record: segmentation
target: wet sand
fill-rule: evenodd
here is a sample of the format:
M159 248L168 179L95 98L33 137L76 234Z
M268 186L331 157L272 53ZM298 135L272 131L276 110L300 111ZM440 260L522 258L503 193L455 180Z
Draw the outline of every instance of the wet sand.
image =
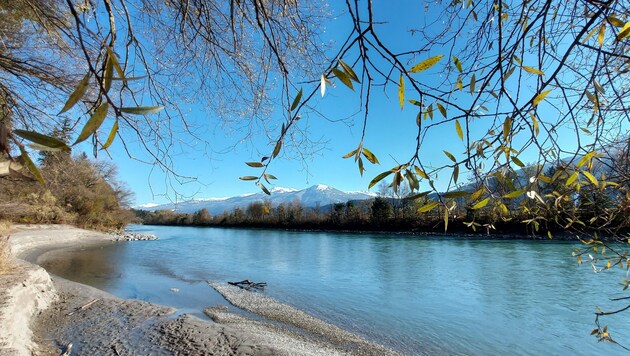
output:
M3 348L0 338L0 353L16 354L57 355L70 349L73 355L254 355L333 355L350 354L373 355L394 354L391 351L313 317L292 307L278 303L258 293L245 291L215 283L211 285L234 305L262 316L261 320L253 320L227 311L225 306L208 306L205 312L215 322L180 313L173 308L140 301L121 299L100 290L55 276L49 276L39 267L23 262L29 270L36 271L46 289L38 285L32 289L30 298L40 298L40 307L26 310L27 320L26 327L33 335L17 335L24 346ZM112 244L112 236L69 227L40 226L14 233L10 240L13 256L36 261L38 256L53 249L86 244ZM16 296L10 293L0 297L0 312L14 310L6 307L16 304ZM13 336L24 323L4 329ZM33 341L20 339L30 337Z

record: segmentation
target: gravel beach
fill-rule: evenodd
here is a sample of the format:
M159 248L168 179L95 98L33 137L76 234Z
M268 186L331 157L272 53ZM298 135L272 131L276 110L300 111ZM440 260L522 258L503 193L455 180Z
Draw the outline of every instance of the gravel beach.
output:
M253 320L229 312L223 307L209 305L205 312L213 321L203 320L194 316L179 313L176 309L141 301L120 299L103 291L49 274L34 264L18 260L19 267L10 274L0 275L0 324L3 332L0 338L0 354L17 355L56 355L69 351L74 355L293 355L338 355L349 354L372 355L394 354L390 350L362 339L348 332L328 324L292 307L278 303L264 296L215 283L210 284L234 305L262 316L261 320ZM17 258L35 262L39 256L54 249L101 244L120 243L111 235L78 229L72 226L19 226L9 239L12 255Z

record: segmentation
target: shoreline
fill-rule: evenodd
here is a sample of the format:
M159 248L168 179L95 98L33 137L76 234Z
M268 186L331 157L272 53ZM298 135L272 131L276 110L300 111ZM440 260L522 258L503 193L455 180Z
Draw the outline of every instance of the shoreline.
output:
M210 352L215 354L308 355L360 354L367 355L395 354L395 352L365 340L360 341L361 348L350 348L336 341L336 336L325 338L260 320L253 320L227 311L219 307L209 305L206 311L213 321L206 321L190 315L178 313L178 309L141 301L122 299L92 287L74 282L49 274L42 268L35 264L39 257L50 251L72 247L86 247L119 242L112 235L65 226L46 225L26 226L17 225L11 235L9 243L11 253L23 272L21 278L7 278L14 283L13 288L6 289L4 297L0 292L0 321L7 332L0 339L0 352L18 355L52 355L72 349L73 353L84 354L92 353L125 354L172 353L201 354ZM338 336L348 339L343 330L339 329ZM307 324L310 320L297 320L298 324ZM16 292L23 289L29 291L24 295ZM31 303L24 308L24 301Z

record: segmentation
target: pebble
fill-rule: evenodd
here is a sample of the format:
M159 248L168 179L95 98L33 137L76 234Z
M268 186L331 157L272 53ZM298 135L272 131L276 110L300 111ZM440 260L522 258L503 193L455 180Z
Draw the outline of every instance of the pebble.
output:
M121 233L114 233L110 234L114 237L114 241L150 241L159 240L156 236L152 234L138 233L127 232L123 232Z

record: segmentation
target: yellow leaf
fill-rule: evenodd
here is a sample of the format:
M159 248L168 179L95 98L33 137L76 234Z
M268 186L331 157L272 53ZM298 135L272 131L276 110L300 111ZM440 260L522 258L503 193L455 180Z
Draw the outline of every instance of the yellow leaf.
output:
M404 98L405 94L404 93L405 89L404 78L402 73L400 74L399 83L398 94L399 102L401 109L402 110L404 106Z
M480 209L484 207L489 203L490 199L489 197L488 197L471 207L471 209L475 210Z
M453 61L456 67L460 73L463 71L461 63L459 59L455 56L453 56Z
M422 213L427 212L433 209L438 206L439 203L437 202L431 202L424 205L417 210L418 213Z
M341 157L345 159L353 156L357 153L358 149L357 151L356 149L352 151Z
M449 214L448 209L444 209L444 218L445 228L445 232L447 231L449 218Z
M578 172L574 172L567 180L565 184L565 186L570 186L578 177Z
M89 82L89 72L83 78L70 96L62 109L59 113L60 114L64 113L75 105L83 96L87 89Z
M605 23L602 23L599 30L598 38L598 42L600 46L602 46L604 42L605 37L605 33L606 29Z
M111 130L107 140L105 144L102 147L102 149L107 149L113 142L116 134L118 130L118 120L117 118Z
M618 27L623 27L624 25L623 21L620 20L620 19L613 15L611 15L607 17L607 19L613 26Z
M414 167L416 172L420 177L425 179L429 179L429 176L422 170L419 167L415 166Z
M456 162L456 158L449 152L444 150L443 151L448 158L454 162Z
M455 126L457 134L462 142L464 138L463 134L463 131L458 119L455 122Z
M591 183L597 187L599 187L599 183L595 177L588 171L582 171L582 174L587 177L587 178Z
M551 90L547 90L540 93L535 97L533 101L533 105L536 106L551 92Z
M628 22L627 22L619 32L617 35L617 40L619 41L626 38L626 37L630 36L630 21Z
M512 199L517 197L525 193L525 190L516 190L518 191L514 191L503 196L505 198Z
M528 72L533 74L540 75L544 75L544 72L538 69L532 67L526 66L522 66L523 69Z
M462 76L458 76L457 83L457 87L460 91L463 90L463 83L461 77Z
M511 131L512 125L512 121L511 117L506 117L506 118L503 124L503 137L506 142L508 141L508 138Z
M367 158L370 163L375 164L380 164L380 163L377 158L371 151L364 147L362 150L363 155Z
M427 59L417 64L410 69L409 68L409 73L415 73L423 71L428 69L433 66L438 62L440 61L443 56L444 55L439 55Z
M99 128L103 122L107 114L108 108L109 106L107 102L100 105L94 112L88 121L83 128L79 136L73 145L75 145L85 140Z

